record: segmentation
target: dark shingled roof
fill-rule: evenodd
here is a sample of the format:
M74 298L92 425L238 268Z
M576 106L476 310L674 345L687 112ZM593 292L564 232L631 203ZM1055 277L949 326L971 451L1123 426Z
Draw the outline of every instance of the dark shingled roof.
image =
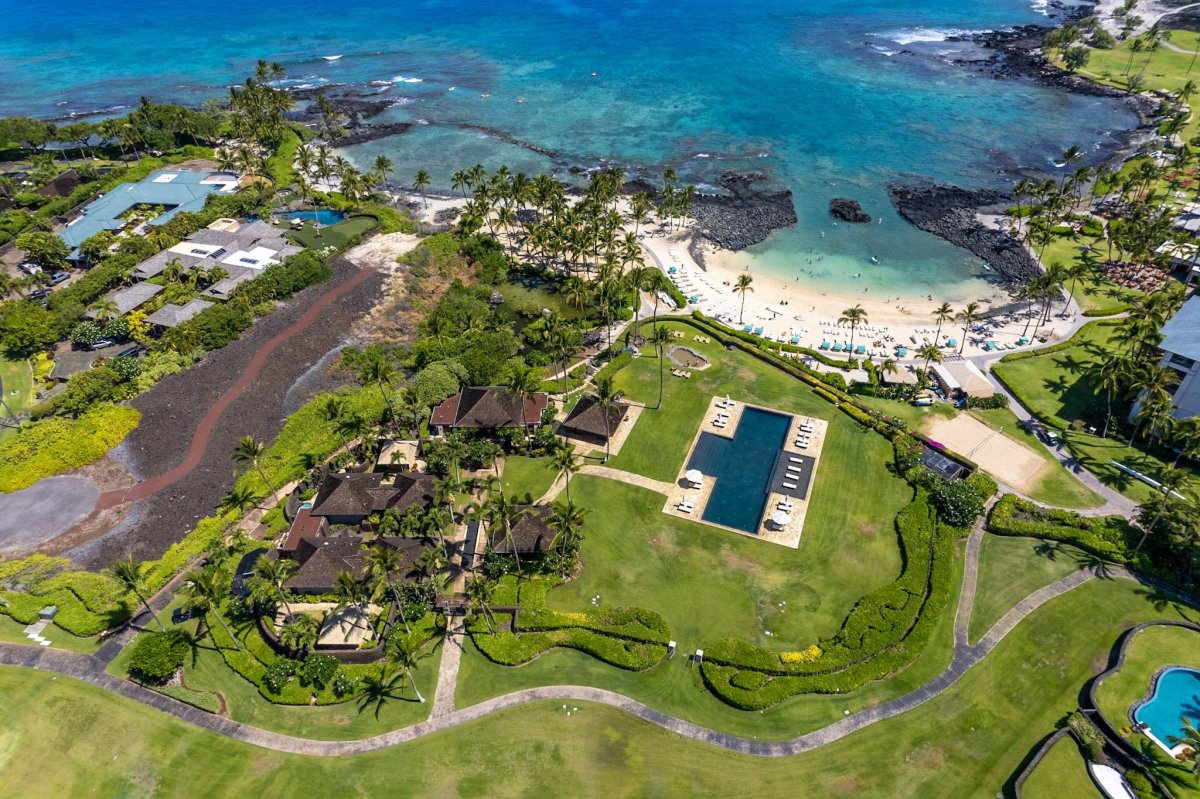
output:
M515 548L517 555L527 555L548 550L557 535L549 526L548 522L553 510L549 505L523 506L528 511L511 527L511 541L506 537L502 525L495 525L489 530L491 547L498 554L512 554Z
M335 587L337 575L344 571L351 573L358 581L365 579L367 572L366 551L362 548L363 539L356 535L347 536L302 538L293 556L300 565L295 574L285 583L285 587L299 591L320 593L331 592ZM378 540L400 552L401 566L396 578L402 580L415 574L414 567L423 549L433 543L432 539L424 538L409 539L392 537L385 537Z
M311 513L315 516L338 516L363 517L392 508L403 510L412 505L426 506L432 502L434 493L433 485L435 480L431 475L419 473L396 476L395 485L382 485L383 474L378 473L326 474L315 498Z
M56 177L42 187L36 190L37 194L48 197L67 197L83 182L79 173L73 169L69 169Z
M478 428L493 428L518 427L524 424L537 424L548 403L548 395L542 392L531 393L525 400L524 418L518 397L503 387L470 387L447 399L434 409L430 424L453 427Z
M594 397L585 396L580 398L571 412L561 425L564 429L603 439L609 438L618 430L630 408L629 403L617 402L605 410Z

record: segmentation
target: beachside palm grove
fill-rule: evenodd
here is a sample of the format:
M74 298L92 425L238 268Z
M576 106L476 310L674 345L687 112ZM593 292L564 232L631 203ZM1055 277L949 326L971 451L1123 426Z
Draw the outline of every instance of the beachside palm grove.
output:
M441 187L426 168L369 149L382 136L361 96L303 83L271 61L198 108L160 100L151 92L100 116L0 118L0 792L0 796L298 794L702 796L741 794L878 797L1200 797L1200 205L1200 125L1189 103L1198 93L1200 40L1188 15L1128 0L1102 3L1059 27L1011 34L1044 80L1129 104L1143 119L1130 151L1096 164L1080 143L1055 142L1053 164L1022 170L1006 191L917 186L891 189L903 218L970 251L983 271L979 296L875 296L848 274L844 293L810 292L760 266L744 249L797 222L790 192L751 189L764 175L693 181L684 169L588 162L547 174L463 163ZM830 227L884 223L832 188Z

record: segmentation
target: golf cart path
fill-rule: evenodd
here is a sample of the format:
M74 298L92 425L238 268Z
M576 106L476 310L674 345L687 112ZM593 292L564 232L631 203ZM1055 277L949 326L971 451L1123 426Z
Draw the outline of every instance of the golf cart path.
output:
M459 726L508 708L541 701L591 702L619 709L678 735L740 753L766 757L782 757L814 750L873 724L907 712L942 694L983 658L1024 619L1047 602L1095 578L1131 580L1162 587L1121 567L1087 567L1035 591L1012 608L974 645L967 644L967 629L974 603L980 546L984 532L982 522L977 523L967 542L963 581L955 620L953 656L950 664L938 677L903 696L847 716L823 728L786 740L774 742L751 740L703 727L661 712L619 693L591 687L566 685L537 687L507 694L461 709L452 709L452 686L440 680L430 719L370 738L345 741L325 741L289 736L218 717L106 672L104 658L42 647L0 642L0 665L25 667L73 677L133 700L220 735L280 752L318 756L345 756L381 750Z

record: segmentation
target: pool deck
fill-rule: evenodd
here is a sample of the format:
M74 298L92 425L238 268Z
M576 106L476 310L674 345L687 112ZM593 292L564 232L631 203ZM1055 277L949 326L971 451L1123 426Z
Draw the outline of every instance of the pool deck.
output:
M799 547L807 511L816 481L816 473L828 427L827 421L811 417L799 416L763 406L749 405L736 399L726 408L725 398L713 396L667 498L663 512L680 518L684 518L754 539L773 543L795 549ZM735 437L745 407L751 407L789 417L789 432L783 446L784 456L805 456L813 461L813 475L804 499L794 497L790 500L793 507L788 511L790 522L780 529L769 523L780 502L788 498L781 493L771 492L759 522L757 534L707 521L702 518L717 480L707 474L700 489L693 487L686 481L685 476L701 434L705 432L731 439ZM803 449L797 445L797 434L801 425L809 423L812 429L808 446ZM714 426L719 414L728 414L726 427ZM686 499L694 508L689 512L681 511L679 506Z

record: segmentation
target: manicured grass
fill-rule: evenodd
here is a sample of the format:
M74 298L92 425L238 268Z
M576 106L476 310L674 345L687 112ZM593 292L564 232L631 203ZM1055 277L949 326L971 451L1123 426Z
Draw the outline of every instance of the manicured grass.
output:
M71 634L52 624L43 631L42 636L52 641L51 648L55 648L88 654L95 652L101 643L95 638L80 638ZM25 625L19 623L6 615L0 615L0 641L36 646L23 632Z
M1055 417L1067 425L1077 419L1103 414L1104 396L1098 396L1094 388L1094 379L1090 372L1120 347L1115 340L1117 328L1114 324L1096 322L1084 326L1076 335L1074 345L1060 351L993 365L993 371L1002 377L1007 385L1017 387L1020 393L1019 399L1033 410L1047 417ZM1090 413L1099 409L1099 414Z
M1160 667L1172 665L1200 668L1200 634L1181 628L1160 627L1147 629L1138 634L1126 650L1126 658L1120 671L1104 680L1096 689L1097 703L1101 711L1115 728L1123 730L1130 728L1129 712L1133 705L1147 696L1153 675ZM1180 796L1200 797L1200 783L1190 773L1187 767L1169 758L1144 735L1130 734L1130 741L1155 762L1155 774L1166 783L1170 790Z
M1094 581L1041 608L944 694L909 712L801 756L756 759L676 736L614 710L581 702L569 717L558 701L513 708L405 745L341 760L283 755L191 728L164 715L70 679L8 667L0 669L0 695L5 698L5 724L0 734L0 793L35 798L74 795L236 796L386 795L393 796L591 796L786 795L883 797L994 797L1031 750L1077 702L1079 685L1091 674L1123 627L1149 618L1180 617L1173 605L1157 610L1140 587L1121 581Z
M1023 598L1038 589L1077 570L1090 561L1089 555L1075 548L1034 539L989 535L985 535L981 548L976 597L969 629L969 640L974 643Z
M969 412L995 429L1002 429L1005 436L1026 445L1053 467L1029 495L1037 501L1060 507L1077 509L1098 507L1104 504L1104 499L1082 483L1078 478L1069 473L1033 433L1019 425L1019 421L1009 408L989 410L974 410Z
M32 380L32 371L28 361L12 361L0 358L0 383L3 387L3 400L5 407L0 408L0 419L17 414L33 405ZM0 426L0 441L16 434L16 429Z
M322 249L328 247L340 249L347 245L351 240L372 230L378 226L377 220L370 216L360 215L350 217L337 224L320 228L319 233L311 222L306 222L302 229L294 231L288 230L287 234L296 244L311 249Z
M953 610L961 583L961 558L957 563L949 605L926 651L904 670L886 680L873 683L849 695L807 695L793 698L756 714L736 709L718 700L703 684L699 671L685 658L697 645L688 648L681 640L677 656L646 672L636 673L612 668L587 655L571 650L554 650L517 669L492 665L470 642L466 645L461 665L455 706L463 707L516 690L552 684L592 685L634 697L657 709L712 728L747 737L781 739L825 726L842 718L846 710L855 711L904 694L933 679L949 665L953 644ZM555 593L548 598L554 603Z
M505 457L502 478L505 495L523 500L528 494L534 502L549 489L556 477L549 458L531 458L520 456Z
M1055 743L1024 784L1022 792L1023 799L1064 799L1068 797L1081 799L1098 798L1102 796L1088 776L1086 760L1077 743L1071 737L1064 737Z
M1122 287L1096 275L1065 284L1065 289L1071 292L1077 303L1084 312L1091 312L1093 316L1111 315L1127 310L1132 302L1143 294L1139 291ZM1054 236L1042 253L1042 263L1049 264L1057 261L1068 267L1080 261L1083 246L1089 246L1102 257L1107 257L1107 241L1102 237L1094 238L1080 234L1073 234L1069 236Z

